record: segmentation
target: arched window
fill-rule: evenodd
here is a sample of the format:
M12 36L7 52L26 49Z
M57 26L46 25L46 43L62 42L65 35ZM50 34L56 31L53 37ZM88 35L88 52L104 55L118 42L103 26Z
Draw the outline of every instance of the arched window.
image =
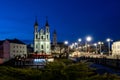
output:
M41 39L43 39L43 36L41 36Z
M43 45L41 45L41 49L43 49Z
M47 48L49 48L49 45L47 45Z
M36 49L38 47L36 44Z
M37 35L36 33L36 37L37 39Z
M48 36L47 34L47 38L48 40Z
M47 27L47 32L49 32L49 29Z

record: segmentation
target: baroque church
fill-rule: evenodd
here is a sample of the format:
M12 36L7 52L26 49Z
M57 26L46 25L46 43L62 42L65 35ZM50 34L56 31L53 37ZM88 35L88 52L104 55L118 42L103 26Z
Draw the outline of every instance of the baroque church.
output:
M44 27L42 29L42 26L39 30L39 26L37 20L37 18L34 25L34 52L41 54L41 53L50 54L51 54L51 46L50 33L50 26L49 26L47 18L46 17L46 22Z

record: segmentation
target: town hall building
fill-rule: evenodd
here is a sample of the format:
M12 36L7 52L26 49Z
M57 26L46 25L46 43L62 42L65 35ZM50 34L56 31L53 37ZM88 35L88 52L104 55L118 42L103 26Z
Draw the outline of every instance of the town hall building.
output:
M39 26L37 20L37 18L34 25L34 52L40 54L44 53L47 54L51 54L51 47L50 34L50 29L47 18L46 21L46 22L44 27L41 27L39 30Z

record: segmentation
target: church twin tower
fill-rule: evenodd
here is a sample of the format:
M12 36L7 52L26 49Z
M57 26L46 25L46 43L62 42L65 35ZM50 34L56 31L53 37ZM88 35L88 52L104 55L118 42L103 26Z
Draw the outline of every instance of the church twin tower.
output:
M39 26L37 20L37 18L34 25L34 52L41 53L51 54L51 48L50 35L50 28L48 22L47 18L46 21L45 27L44 27L40 29L37 27Z

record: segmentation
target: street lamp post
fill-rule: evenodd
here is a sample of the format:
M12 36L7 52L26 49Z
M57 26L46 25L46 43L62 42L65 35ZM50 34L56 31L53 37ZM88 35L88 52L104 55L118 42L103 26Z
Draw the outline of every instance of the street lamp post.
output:
M110 42L113 41L109 38L106 39L106 40L108 43L108 52L110 56Z
M96 49L95 50L96 55L97 53L97 43L94 43L94 45Z
M68 41L64 41L64 43L67 47L67 52L65 47L66 54L67 59L69 56L69 52Z
M75 44L75 49L79 48L78 47L78 43L77 42L73 43Z
M100 51L99 49L100 53L101 54L102 54L101 51L101 44L102 46L103 42L98 42L98 43L100 47Z
M78 50L80 46L80 43L82 40L80 37L78 40Z
M88 46L87 42L90 42L92 39L93 38L89 36L87 37L86 38L86 45L85 43L86 47L86 52L88 52L88 51L87 48L88 50Z

